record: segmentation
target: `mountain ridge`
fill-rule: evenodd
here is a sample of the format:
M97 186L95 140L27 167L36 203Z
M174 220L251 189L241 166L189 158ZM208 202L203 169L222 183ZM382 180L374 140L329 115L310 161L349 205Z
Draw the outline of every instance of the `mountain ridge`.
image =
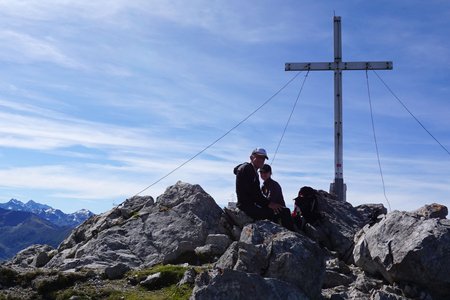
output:
M46 244L56 248L68 235L71 230L95 214L88 210L83 209L71 214L64 214L61 210L52 208L51 206L30 200L26 204L16 199L12 199L5 203L0 203L0 261L8 259L15 255L21 250L33 244Z
M68 226L62 227L56 225L49 221L38 216L31 212L8 210L0 208L0 229L2 233L0 236L0 261L7 259L13 256L19 251L33 244L46 244L55 247L65 238L66 238L73 228Z
M40 217L49 221L58 226L63 227L67 226L74 227L80 224L85 220L94 215L90 210L84 209L79 210L73 213L67 214L58 209L54 209L54 208L48 205L39 203L33 200L29 200L28 202L24 203L19 200L13 198L5 203L0 203L0 208L9 210L30 212L35 214Z

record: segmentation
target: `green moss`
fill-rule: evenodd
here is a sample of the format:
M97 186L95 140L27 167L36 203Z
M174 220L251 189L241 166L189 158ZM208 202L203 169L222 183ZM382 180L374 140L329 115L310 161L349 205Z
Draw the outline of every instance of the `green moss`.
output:
M63 300L70 299L73 295L83 299L97 300L106 299L118 300L127 299L131 300L162 299L188 300L192 293L193 286L186 284L178 287L178 283L187 269L191 268L190 266L170 265L158 265L151 268L137 271L130 271L125 278L117 280L101 280L95 272L87 270L81 270L77 272L71 273L52 271L36 271L19 274L10 269L6 269L0 268L0 277L5 283L9 283L13 285L21 285L28 288L32 287L37 298L35 299ZM143 280L148 276L159 272L162 273L157 285L150 287L144 287L137 283ZM12 298L2 298L0 291L0 300L12 300ZM198 267L196 269L199 274L202 268ZM133 280L134 278L134 284L130 284Z
M119 283L112 287L113 286L105 287L81 286L58 292L54 299L59 300L65 300L69 299L73 296L77 296L82 300L98 300L102 299L117 300L161 300L165 299L182 300L188 300L192 293L192 288L188 285L178 286L175 284L157 290L151 291L146 290L140 287L131 287L121 288Z
M147 276L158 273L161 273L161 281L165 282L168 285L179 282L183 276L188 267L181 266L177 265L158 265L151 268L136 271L132 271L129 273L129 277L135 277L140 281L146 278Z

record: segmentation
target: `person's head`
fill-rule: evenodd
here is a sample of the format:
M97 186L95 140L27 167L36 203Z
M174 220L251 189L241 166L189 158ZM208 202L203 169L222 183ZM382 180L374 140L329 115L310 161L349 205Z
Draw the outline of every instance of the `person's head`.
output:
M254 167L258 169L262 167L263 166L266 159L268 159L267 153L265 149L261 148L255 148L252 152L250 156L250 160Z
M267 164L264 164L259 170L261 178L262 179L265 181L266 180L270 177L272 173L271 166Z
M303 186L299 191L298 193L298 197L294 198L293 200L297 202L304 198L308 198L313 197L315 196L315 192L317 192L311 187L307 186Z

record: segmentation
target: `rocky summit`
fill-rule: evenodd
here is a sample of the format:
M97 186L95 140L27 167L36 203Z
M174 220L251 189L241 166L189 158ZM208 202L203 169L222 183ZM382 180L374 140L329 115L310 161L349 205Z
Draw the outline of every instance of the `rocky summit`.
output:
M446 218L448 210L445 206L433 203L412 212L389 212L380 204L369 204L353 207L350 203L338 201L334 196L322 191L317 191L320 220L312 226L308 225L294 232L270 221L254 221L236 208L221 208L199 185L177 182L155 200L149 196L130 198L108 212L90 218L77 228L55 249L46 245L33 245L0 266L0 299L265 299L414 299L433 300L450 299L450 222Z

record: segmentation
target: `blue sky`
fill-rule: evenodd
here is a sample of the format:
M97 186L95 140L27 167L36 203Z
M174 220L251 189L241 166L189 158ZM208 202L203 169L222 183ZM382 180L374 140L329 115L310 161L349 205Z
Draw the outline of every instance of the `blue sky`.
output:
M376 72L420 121L446 148L450 150L450 2L446 1L182 1L131 1L127 0L43 1L0 1L0 203L15 198L25 202L31 199L60 209L68 213L85 207L96 213L104 212L152 184L194 156L245 118L291 79L296 73L283 71L285 62L333 61L333 15L342 16L343 61L394 61L394 70ZM254 147L266 147L273 169L273 178L282 185L285 197L290 206L300 187L306 185L327 191L334 178L333 105L333 72L310 72L276 157L272 158L306 73L302 73L286 88L244 123L190 162L141 194L157 197L178 180L200 185L222 206L235 199L233 167L247 160ZM392 95L373 72L368 72L377 141L387 196L392 209L412 210L433 202L450 205L450 156L429 136ZM385 203L372 130L365 71L348 71L343 74L344 132L344 179L347 185L347 200L354 205L365 203Z

